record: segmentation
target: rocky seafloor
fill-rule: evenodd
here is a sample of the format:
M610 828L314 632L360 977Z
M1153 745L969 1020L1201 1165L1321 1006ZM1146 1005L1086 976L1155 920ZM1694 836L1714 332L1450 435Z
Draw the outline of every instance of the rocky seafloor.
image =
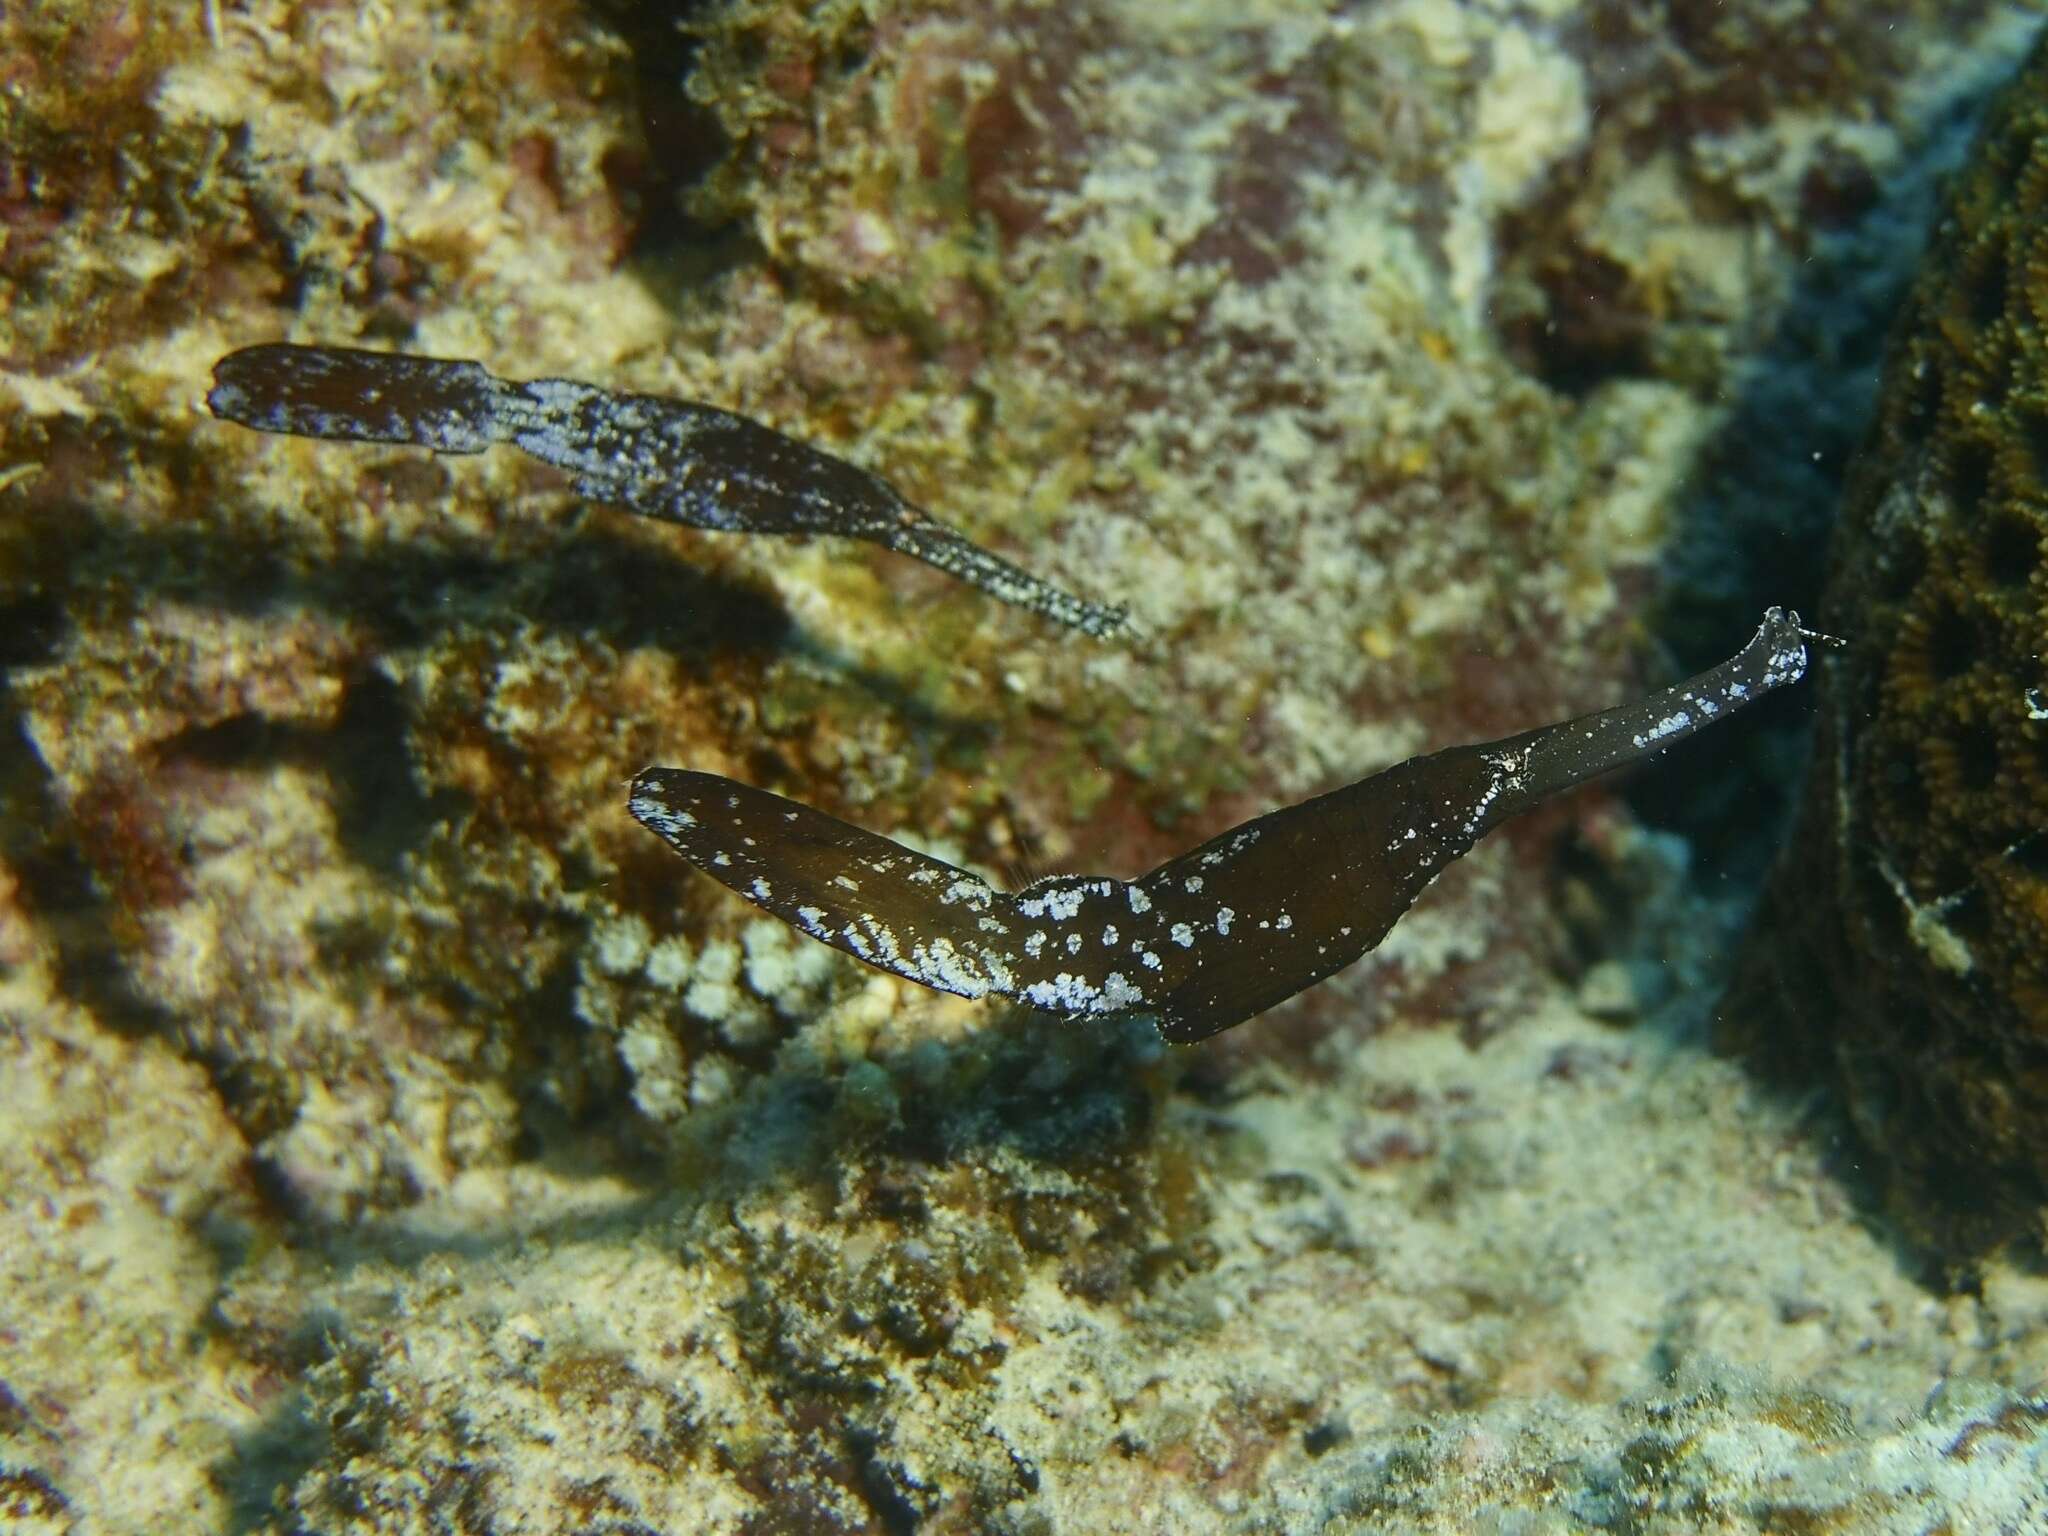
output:
M625 815L625 780L652 761L725 771L1013 881L1066 868L1132 873L1241 819L1442 743L1501 734L1616 700L1740 642L1763 601L1813 602L1840 469L1871 407L1882 335L1977 116L2039 28L2035 4L1305 0L342 7L263 0L176 9L84 0L0 13L0 1204L0 1518L21 1531L2014 1531L2048 1529L2048 1274L2024 1245L1955 1265L1908 1244L1825 1082L1760 1078L1707 1046L1739 931L1797 788L1799 694L1627 785L1581 793L1490 838L1360 966L1202 1048L934 995L863 970L711 888ZM206 414L208 371L232 347L280 338L410 350L716 402L843 452L1022 564L1134 612L1125 640L1074 637L869 546L679 531L588 504L521 459L259 438Z

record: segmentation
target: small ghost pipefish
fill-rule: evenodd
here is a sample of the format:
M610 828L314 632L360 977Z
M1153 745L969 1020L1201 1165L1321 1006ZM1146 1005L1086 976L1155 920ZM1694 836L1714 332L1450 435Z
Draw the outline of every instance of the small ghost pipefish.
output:
M1751 641L1724 663L1640 701L1497 740L1420 755L1346 787L1247 821L1134 881L1060 874L1008 895L974 875L804 805L714 774L656 766L631 785L630 812L703 872L802 932L890 973L960 996L1001 995L1070 1017L1149 1013L1167 1041L1194 1042L1240 1023L1326 978L1375 948L1435 876L1493 827L1563 791L1660 751L1804 674L1812 634L1793 612L1771 608Z
M564 378L521 382L497 378L477 362L275 342L232 352L218 361L207 403L215 416L256 430L314 438L409 444L451 454L473 454L503 442L571 473L578 494L650 517L718 531L787 534L834 534L865 539L928 563L1000 600L1101 639L1123 626L1126 610L1081 599L1015 566L907 502L887 480L743 416L701 403L610 391Z

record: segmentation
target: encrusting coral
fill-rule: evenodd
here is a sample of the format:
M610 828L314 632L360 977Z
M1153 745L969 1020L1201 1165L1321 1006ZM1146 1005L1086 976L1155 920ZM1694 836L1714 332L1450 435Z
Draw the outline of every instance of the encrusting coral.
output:
M1836 537L1824 620L1851 642L1822 668L1824 709L1801 833L1774 887L1723 1028L1730 1042L1821 1063L1840 1084L1913 1236L1957 1258L2022 1234L2048 1241L2048 192L2048 49L2040 50L2007 92L1958 180L1898 326L1877 421L1852 475Z
M1721 910L1686 887L1683 849L1595 790L1532 813L1453 866L1373 955L1264 1020L1185 1053L1113 1020L1078 1029L878 976L692 876L621 804L636 770L667 761L764 787L992 882L1149 867L1221 830L1450 741L1481 741L1647 691L1645 618L1675 506L1819 250L1847 231L1895 263L1920 235L1891 201L2039 22L2031 0L1546 1L724 0L677 6L52 2L0 8L0 642L11 743L0 765L0 1509L17 1524L128 1531L1103 1531L1586 1523L1924 1531L1932 1502L2025 1525L2043 1431L2028 1387L2048 1374L2048 1293L2005 1266L1969 1294L1931 1298L1850 1211L1796 1105L1757 1094L1685 1033ZM1133 644L1094 645L871 544L725 537L618 512L518 454L333 447L223 427L203 404L215 359L285 336L720 405L863 466L1064 590L1131 600ZM1615 947L1631 927L1668 967Z

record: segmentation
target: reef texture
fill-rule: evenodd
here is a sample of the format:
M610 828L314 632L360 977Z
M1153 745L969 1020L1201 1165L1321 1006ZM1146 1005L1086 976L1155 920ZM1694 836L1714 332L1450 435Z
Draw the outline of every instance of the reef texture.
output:
M1138 871L1228 825L1412 754L1605 705L1638 690L1637 627L1673 497L1816 241L1815 186L1902 165L2013 42L2006 13L1846 8L1810 39L1763 6L1672 30L1623 6L1552 7L1528 18L1438 1L1335 11L1275 1L1156 17L1143 6L712 6L693 13L689 108L655 67L680 67L669 17L617 33L577 6L530 7L515 24L428 6L389 18L275 3L201 11L209 26L149 28L122 6L26 11L7 20L9 166L0 414L13 456L0 547L12 707L33 751L4 787L31 896L66 913L64 962L113 1014L162 1030L207 1067L283 1189L328 1218L413 1199L558 1121L638 1109L637 1141L713 1099L864 980L688 881L620 811L620 787L651 761L729 773L1004 875ZM1142 637L1112 648L1064 638L882 553L663 528L587 504L506 451L446 462L412 449L266 441L207 420L199 396L216 357L277 334L407 349L730 405L879 469L911 497L1075 591L1132 605ZM1561 832L1598 833L1593 797L1484 844L1376 952L1223 1054L1294 1052L1423 1013L1481 1035L1512 1015L1558 947L1545 878ZM953 1016L903 995L900 1029Z
M624 811L631 775L658 761L744 778L1011 884L1074 867L1131 875L1233 823L1427 749L1615 703L1643 685L1642 615L1678 493L1788 310L1802 262L1848 231L1895 258L1919 239L1884 199L2025 45L2030 5L1215 0L691 5L406 5L57 3L0 10L0 630L10 750L0 754L0 1512L25 1528L94 1530L1127 1530L1509 1520L1671 1530L1703 1508L1729 1528L1909 1528L1947 1488L2018 1527L2039 1445L2042 1295L2005 1269L1947 1302L1918 1292L1844 1206L1800 1125L1684 1042L1723 913L1682 895L1682 859L1595 793L1492 838L1434 888L1370 960L1198 1054L874 978L691 876ZM670 528L591 505L520 457L264 439L209 419L202 391L221 355L277 338L407 350L721 405L818 443L1065 589L1133 607L1128 645L1067 637L881 550ZM1932 1383L1983 1379L1924 1409Z
M2022 1234L2048 1240L2048 666L2048 75L2048 52L2038 52L2006 94L1959 178L1898 327L1877 421L1853 473L1836 537L1824 622L1850 642L1823 665L1824 711L1801 834L1772 893L1744 978L1725 1011L1724 1032L1735 1042L1824 1063L1841 1085L1858 1126L1885 1166L1897 1209L1921 1242L1960 1258Z

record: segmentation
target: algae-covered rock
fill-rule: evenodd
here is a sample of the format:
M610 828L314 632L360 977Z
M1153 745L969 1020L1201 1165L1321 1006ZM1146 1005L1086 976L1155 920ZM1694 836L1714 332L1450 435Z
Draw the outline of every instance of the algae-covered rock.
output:
M621 814L618 787L652 761L725 771L1018 876L1077 866L1131 873L1235 820L1442 742L1501 733L1608 701L1636 683L1640 614L1679 486L1791 285L1815 178L1883 177L2010 35L1998 12L1974 33L1946 6L1829 13L1828 68L1791 69L1786 20L1764 6L1652 27L1627 8L1553 6L1525 17L1437 0L1340 12L1270 0L1252 8L739 3L620 18L551 5L513 21L424 6L385 23L285 6L228 11L173 38L94 5L9 18L7 121L23 188L8 216L7 520L0 528L14 706L35 755L10 781L9 819L57 857L46 901L79 911L65 953L103 1001L202 1059L283 1189L328 1218L414 1199L563 1122L637 1108L636 1140L713 1101L820 1020L857 1061L874 1029L851 964L776 948ZM815 438L1072 588L1132 603L1140 637L1108 648L1055 633L887 554L658 528L578 501L509 454L462 459L261 439L205 417L197 397L220 352L279 334L481 357L504 374L560 373L714 400ZM1544 871L1569 807L1483 847L1375 956L1214 1055L1301 1053L1422 1009L1482 1035L1508 1017L1555 948ZM890 1029L950 1028L951 1005L892 995ZM683 85L644 77L661 60L690 63Z
M225 1530L268 1500L268 1487L247 1488L236 1477L238 1450L263 1441L266 1423L296 1424L293 1367L216 1328L210 1312L228 1256L257 1242L267 1226L243 1145L201 1070L160 1039L122 1040L61 994L54 946L22 903L19 875L0 862L0 1193L0 1522L11 1531Z
M1326 1486L1307 1498L1292 1488L1283 1497L1294 1519L1321 1531L1496 1529L1538 1532L1625 1531L1657 1536L1704 1531L1837 1531L1904 1536L1933 1529L2020 1531L2048 1518L2041 1482L2048 1404L1980 1382L1949 1383L1918 1415L1860 1434L1843 1404L1821 1395L1786 1391L1753 1373L1701 1360L1663 1387L1604 1411L1549 1408L1483 1423L1457 1414L1387 1442L1352 1447L1328 1469Z
M2038 1514L2048 1421L2030 1385L2048 1365L2048 1286L2010 1273L1946 1307L1926 1297L1821 1175L1821 1153L1782 1104L1749 1096L1739 1070L1658 1029L1629 1036L1552 1008L1474 1054L1441 1031L1396 1035L1320 1090L1291 1077L1210 1105L1173 1091L1139 1039L1112 1060L1028 1035L976 1039L896 1063L898 1120L804 1082L750 1090L701 1117L718 1128L673 1186L642 1189L526 1164L497 1182L498 1211L425 1201L388 1248L365 1245L338 1293L348 1319L308 1378L309 1416L327 1431L284 1490L289 1530L429 1530L460 1517L482 1531L556 1530L603 1517L625 1528L795 1531L1471 1530L1476 1516L1556 1530L1922 1529L1945 1511L2018 1533ZM307 1303L301 1279L252 1263L229 1279L220 1308L235 1337L279 1335ZM1980 1376L1931 1406L1928 1380Z
M2048 1237L2048 670L2048 464L2041 455L2048 358L2048 57L2037 53L1998 106L1951 197L1897 331L1877 422L1853 475L1837 533L1825 621L1849 642L1823 669L1823 720L1801 837L1780 877L1726 1026L1736 1040L1818 1058L1842 1085L1857 1124L1882 1159L1896 1206L1916 1238L1960 1257L2020 1234Z
M1201 1054L900 988L696 881L624 812L626 782L657 761L738 775L1013 881L1068 867L1134 872L1228 824L1436 744L1525 728L1632 690L1674 502L1791 301L1801 260L1881 194L2020 42L2025 5L1303 4L718 3L685 7L200 5L174 23L107 0L0 13L0 653L13 749L0 755L0 1086L8 1315L0 1358L0 1509L79 1530L1293 1530L1332 1518L1462 1530L1483 1482L1506 1520L1630 1520L1695 1504L1762 1519L1739 1479L1836 1443L1860 1488L1944 1372L1992 1381L1972 1446L1996 1517L2026 1506L2002 1478L2031 1449L2048 1301L2012 1272L1937 1304L1854 1219L1803 1124L1686 1035L1721 917L1685 887L1683 852L1594 795L1496 840L1444 881L1374 960ZM879 549L676 530L585 503L524 460L256 437L204 413L213 361L275 337L405 349L715 402L820 443L1064 587L1133 605L1138 634L1112 647L1061 634ZM1773 1374L1709 1402L1671 1372L1721 1357ZM1863 233L1893 253L1912 233L1875 213Z

